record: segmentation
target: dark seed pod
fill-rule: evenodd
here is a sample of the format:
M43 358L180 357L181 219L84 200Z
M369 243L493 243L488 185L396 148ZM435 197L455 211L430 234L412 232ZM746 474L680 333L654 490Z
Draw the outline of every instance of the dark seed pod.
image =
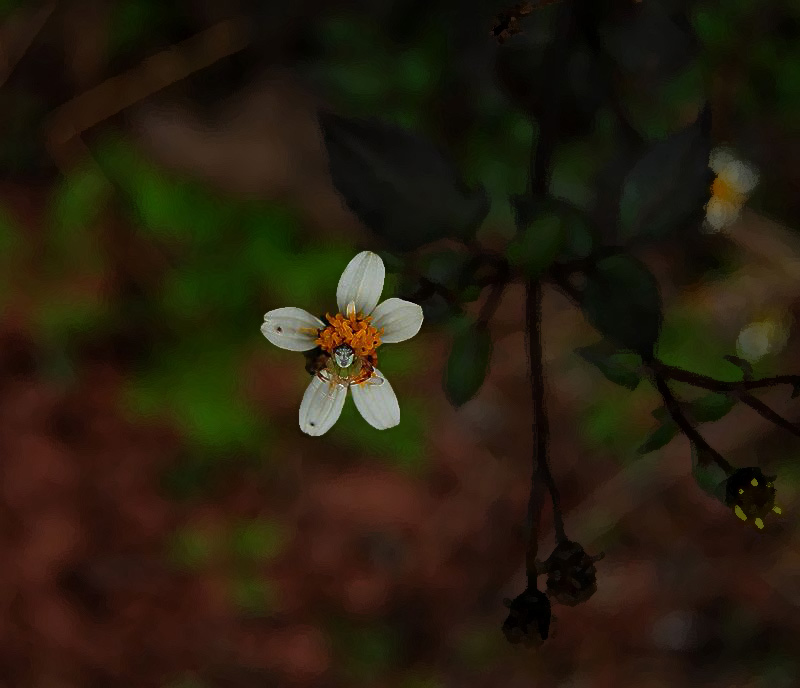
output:
M535 588L529 588L512 600L504 600L505 604L510 610L502 629L508 641L514 644L521 643L527 646L539 646L548 638L551 619L551 606L547 595Z
M586 554L582 546L578 543L570 541L563 541L558 544L544 564L547 580L546 586L547 594L561 604L574 606L589 599L597 589L596 580L596 568L594 563L604 557L603 553L592 557Z

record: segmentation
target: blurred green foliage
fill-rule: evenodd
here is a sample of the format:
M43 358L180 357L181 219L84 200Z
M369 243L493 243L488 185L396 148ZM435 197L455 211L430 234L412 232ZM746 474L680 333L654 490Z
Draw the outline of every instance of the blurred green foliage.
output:
M332 619L329 625L334 655L338 660L337 664L342 678L348 681L348 685L364 685L391 674L398 666L402 644L398 629L385 623L357 623L345 618Z

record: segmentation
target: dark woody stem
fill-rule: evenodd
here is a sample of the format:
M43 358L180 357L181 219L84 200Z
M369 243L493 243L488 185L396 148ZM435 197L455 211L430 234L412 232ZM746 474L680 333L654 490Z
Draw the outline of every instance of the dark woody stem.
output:
M557 542L566 540L558 490L553 479L548 462L549 425L544 400L545 387L543 365L543 354L541 338L541 316L542 284L537 280L530 280L527 284L526 315L526 326L530 364L533 411L533 422L534 444L532 462L532 525L527 560L529 575L532 570L531 565L537 550L538 526L542 504L542 485L547 487L553 503L554 525Z
M722 381L711 377L685 370L656 361L653 365L658 372L672 380L689 383L694 386L722 393L746 390L746 391L769 387L784 385L800 386L800 375L783 375L760 379L732 382Z
M539 279L528 279L526 291L526 331L528 340L533 408L533 423L534 445L532 459L532 482L529 507L531 523L526 559L526 565L529 587L536 587L536 556L538 549L539 527L545 487L549 490L553 504L554 522L557 542L567 540L561 513L559 495L548 464L548 451L549 429L544 400L544 380L542 356L541 324L542 284ZM564 57L567 35L572 32L573 9L568 3L560 7L556 22L559 38L550 48L545 56L543 67L551 82L546 86L548 107L538 118L539 130L537 140L531 147L528 195L532 200L546 196L549 188L549 172L559 133Z
M691 424L683 413L677 401L671 391L664 377L658 373L653 373L656 386L663 399L667 411L686 437L700 450L709 457L729 475L733 473L735 469L724 457L711 447Z

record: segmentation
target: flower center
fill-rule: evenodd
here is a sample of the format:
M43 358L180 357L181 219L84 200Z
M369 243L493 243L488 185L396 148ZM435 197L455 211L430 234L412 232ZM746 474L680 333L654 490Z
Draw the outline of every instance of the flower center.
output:
M711 188L712 196L724 202L730 203L738 206L743 204L745 200L744 195L735 190L731 185L720 176L716 176Z
M370 324L371 317L364 317L362 313L351 313L347 316L338 313L334 316L325 314L329 325L320 331L315 343L328 353L333 355L337 363L343 367L348 367L339 363L339 356L344 360L349 353L351 364L353 356L378 360L374 350L381 344L380 337L383 333L383 329L378 330ZM345 349L339 349L343 344L349 348L349 352Z

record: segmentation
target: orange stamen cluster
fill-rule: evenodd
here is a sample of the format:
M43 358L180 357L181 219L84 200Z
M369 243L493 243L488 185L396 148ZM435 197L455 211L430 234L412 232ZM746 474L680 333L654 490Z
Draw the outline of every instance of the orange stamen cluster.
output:
M328 353L332 353L335 348L343 344L349 345L357 356L373 360L378 360L374 350L381 344L380 337L384 329L378 330L370 324L371 317L365 317L360 313L347 316L338 313L334 316L326 314L329 326L319 332L319 336L315 343Z
M735 190L727 181L720 176L717 176L712 185L712 196L722 201L734 204L735 205L741 205L746 200L744 195Z

